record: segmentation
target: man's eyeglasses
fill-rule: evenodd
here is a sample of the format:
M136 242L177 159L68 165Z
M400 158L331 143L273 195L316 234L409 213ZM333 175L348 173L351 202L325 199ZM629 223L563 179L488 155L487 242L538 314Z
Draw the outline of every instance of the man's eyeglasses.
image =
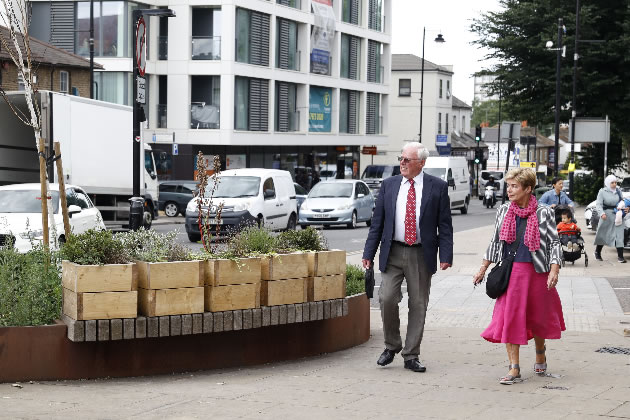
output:
M412 159L400 156L397 157L397 158L399 162L405 163L406 164L411 162L412 161L418 161L421 159L415 159L417 158Z

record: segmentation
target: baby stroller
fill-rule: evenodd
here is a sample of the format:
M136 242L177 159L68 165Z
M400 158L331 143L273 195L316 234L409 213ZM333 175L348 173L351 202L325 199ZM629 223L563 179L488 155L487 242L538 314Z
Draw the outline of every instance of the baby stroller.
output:
M570 230L572 231L567 231L557 232L561 243L563 254L562 266L564 267L566 262L571 262L573 265L583 254L585 259L585 267L588 267L588 257L584 246L584 242L580 231ZM577 223L576 219L575 219L573 210L570 206L564 205L559 205L555 207L555 214L556 224L560 223L564 211L568 210L571 214L571 223Z

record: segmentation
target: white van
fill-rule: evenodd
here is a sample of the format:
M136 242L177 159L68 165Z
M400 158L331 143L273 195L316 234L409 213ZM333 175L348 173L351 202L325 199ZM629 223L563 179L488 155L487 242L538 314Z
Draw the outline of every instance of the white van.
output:
M428 174L440 178L448 183L448 191L451 210L455 209L459 209L462 214L467 214L468 208L470 201L470 181L467 160L463 157L457 157L445 156L443 157L431 156L427 158L423 171Z
M213 197L212 203L209 202L210 192L213 186L211 182L206 188L206 198L203 208L209 210L209 220L211 224L219 225L219 234L235 232L248 225L256 224L266 226L273 230L295 229L297 222L297 209L295 188L290 173L284 170L247 168L241 169L228 170L221 172ZM198 208L199 198L195 197L189 202L186 211L186 230L190 241L195 242L200 241L200 232L198 222ZM220 219L215 218L219 204L224 204Z

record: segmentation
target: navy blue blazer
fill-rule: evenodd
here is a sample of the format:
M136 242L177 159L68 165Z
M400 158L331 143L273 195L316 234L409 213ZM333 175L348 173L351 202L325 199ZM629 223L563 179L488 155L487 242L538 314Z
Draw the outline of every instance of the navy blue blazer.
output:
M419 221L420 227L420 240L423 246L417 249L424 251L424 260L429 272L433 274L437 271L437 257L439 248L439 261L452 264L453 258L453 238L452 223L447 183L439 178L424 173ZM371 225L366 242L362 259L373 261L380 243L379 269L385 273L394 234L396 203L402 180L401 174L387 178L383 182L376 203Z

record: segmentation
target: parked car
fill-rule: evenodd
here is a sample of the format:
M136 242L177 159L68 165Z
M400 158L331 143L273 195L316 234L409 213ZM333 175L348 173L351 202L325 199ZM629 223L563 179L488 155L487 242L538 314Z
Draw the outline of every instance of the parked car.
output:
M308 193L304 188L297 183L294 182L294 185L296 193L296 201L298 213L299 215L299 212L301 205L307 197Z
M290 229L295 229L297 222L297 214L296 193L293 181L289 172L284 170L245 168L223 171L219 177L214 194L212 204L209 200L213 185L209 182L202 204L202 211L207 212L209 224L219 225L219 233L224 234L237 231L248 225L256 224L266 226L273 230ZM187 204L185 227L190 241L195 242L200 240L201 236L198 223L198 204L201 198L195 197ZM216 217L220 204L223 205L220 219Z
M320 182L314 186L300 208L299 223L303 229L310 225L334 225L345 224L349 228L355 228L359 222L366 222L367 226L371 225L372 216L375 205L375 200L368 186L360 180L329 180Z
M26 252L32 249L35 244L40 243L43 239L43 235L41 203L41 187L39 183L17 184L0 186L0 246L12 245L20 252ZM76 186L66 185L66 194L70 225L72 233L81 233L91 229L105 229L102 217L98 209L94 205L84 190ZM65 236L58 184L51 183L49 193L50 194L57 239L59 243L65 242ZM49 227L49 243L54 244L52 228Z
M386 178L400 174L400 167L399 163L394 165L369 165L365 168L360 179L366 183L375 197L377 197L383 180Z
M423 171L428 174L440 178L448 183L448 192L451 210L459 209L462 214L467 214L470 200L470 178L467 161L464 157L440 157L430 156L426 161Z
M164 181L159 184L159 199L158 203L159 209L165 212L166 216L170 217L174 217L180 214L185 215L185 210L187 205L193 197L193 193L198 189L198 182L191 180L183 180L181 181Z

